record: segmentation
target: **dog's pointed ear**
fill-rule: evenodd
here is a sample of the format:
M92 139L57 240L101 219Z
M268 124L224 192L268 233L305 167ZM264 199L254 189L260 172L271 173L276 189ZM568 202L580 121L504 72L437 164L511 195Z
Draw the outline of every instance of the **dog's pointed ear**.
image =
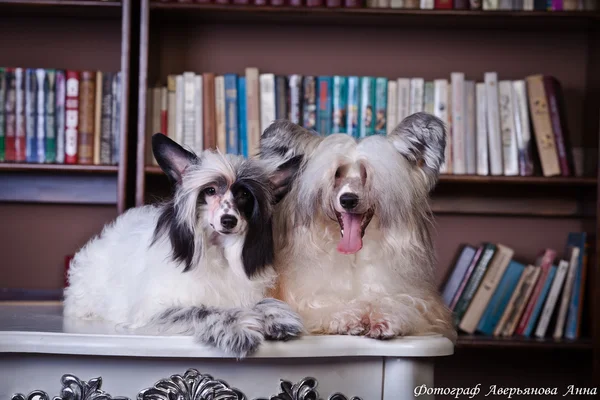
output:
M176 183L181 181L184 172L189 165L193 163L197 163L199 160L195 154L185 149L162 133L155 133L152 137L152 151L159 165L171 181Z
M307 154L311 152L323 138L311 131L287 120L277 120L267 127L261 136L259 147L259 157L262 159L277 159L286 160L295 155L302 154Z
M293 157L278 166L276 170L270 175L270 182L273 192L273 204L277 204L289 191L293 182L293 181L301 166L304 156L301 154Z
M416 168L420 168L427 177L431 187L431 189L437 180L440 168L444 161L444 152L446 144L446 128L442 120L428 113L422 112L418 112L407 117L391 132L388 138L397 150L401 154L414 164Z

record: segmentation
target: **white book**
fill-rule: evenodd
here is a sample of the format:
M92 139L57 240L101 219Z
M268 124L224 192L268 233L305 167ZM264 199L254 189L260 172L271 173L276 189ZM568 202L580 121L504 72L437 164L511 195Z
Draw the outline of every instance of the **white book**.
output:
M183 120L184 98L184 90L183 75L177 75L176 78L176 127L175 132L174 139L178 144L183 145L184 136L183 131Z
M390 0L390 8L404 8L404 0Z
M390 134L395 128L398 124L397 115L397 111L398 107L397 103L398 97L398 93L397 82L389 79L388 83L387 106L387 134Z
M169 91L167 97L167 133L170 138L173 139L176 131L176 92L172 91Z
M183 146L194 149L195 144L195 99L195 82L194 84L195 74L192 72L184 72L183 75L184 92L183 107Z
M260 84L260 126L261 132L264 132L276 118L276 113L275 106L276 102L275 95L275 78L274 74L268 73L260 74L259 80Z
M216 133L216 147L221 153L225 154L227 149L226 142L225 96L224 76L215 76L215 111Z
M524 0L523 3L523 10L526 11L533 11L534 9L534 0Z
M422 112L424 109L424 78L411 78L410 81L410 104L409 115L411 115L418 112Z
M488 144L490 169L491 175L503 175L503 167L502 144L500 127L499 106L498 81L496 72L485 72L484 79L486 87L486 94L487 102L486 106L488 130Z
M476 84L476 128L477 158L477 175L487 176L489 172L488 143L486 104L486 89L485 84L480 82Z
M531 138L529 112L527 96L526 83L523 79L512 82L513 88L513 101L515 121L515 129L517 145L519 168L519 175L531 175L533 172L533 166L530 152Z
M467 172L466 153L466 123L465 106L466 102L465 91L465 77L464 73L454 71L451 75L452 99L451 109L452 117L452 140L453 174L464 174Z
M466 103L465 114L465 142L466 164L466 173L472 175L476 174L477 166L477 154L476 131L476 117L475 82L471 80L465 80L465 92Z
M39 68L41 69L36 69L37 85L37 96L36 100L37 102L36 106L37 110L36 116L37 122L36 121L37 153L37 163L45 163L45 143L46 129L45 123L46 121L45 99L45 88L46 70ZM94 132L94 137L99 136L99 132ZM96 91L103 89L101 87L96 89Z
M290 75L288 81L290 93L290 101L289 114L288 119L292 122L296 124L301 124L301 108L302 100L301 95L302 79L302 75L294 74Z
M424 84L424 110L426 113L433 114L434 112L434 88L433 81L426 81Z
M513 95L512 82L508 80L503 80L498 83L499 91L499 108L500 122L502 146L504 175L509 176L515 176L519 175L518 158L516 136L514 122L514 117Z
M535 331L535 336L539 338L544 338L549 324L553 314L557 300L562 289L569 266L569 262L565 260L560 260L558 266L556 273L546 300Z
M406 117L410 115L410 106L411 102L410 93L410 79L406 78L397 78L397 84L398 98L397 105L398 109L396 118L398 124L402 122Z
M259 145L261 134L262 134L260 126L261 119L260 102L260 93L259 72L258 68L252 67L245 68L246 82L247 131L247 139L248 157L255 157L259 150Z
M423 9L434 9L434 0L421 0L420 3L420 8Z
M444 79L437 79L433 81L434 87L434 107L433 114L441 120L446 127L447 136L446 137L445 160L440 169L440 173L448 173L448 166L451 162L451 145L448 115L448 80Z
M498 0L483 0L483 2L482 6L483 10L497 10L498 8Z
M580 247L571 247L570 257L568 271L565 282L564 289L561 296L561 301L557 316L553 338L558 340L563 337L565 322L573 289L575 277L577 269L580 250Z
M195 116L194 139L194 149L197 154L200 154L204 149L203 136L204 138L203 125L203 78L201 74L197 74L194 79L195 99ZM176 106L175 111L176 113L178 110Z

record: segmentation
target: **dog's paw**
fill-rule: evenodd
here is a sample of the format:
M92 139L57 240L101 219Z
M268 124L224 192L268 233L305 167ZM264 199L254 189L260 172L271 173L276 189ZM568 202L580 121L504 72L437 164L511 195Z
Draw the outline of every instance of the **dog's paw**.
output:
M401 325L397 319L392 315L373 312L370 315L370 322L368 328L368 330L365 335L372 338L379 339L389 339L395 337L404 335Z
M369 324L369 316L365 311L359 310L349 310L336 313L332 316L329 326L329 333L333 334L350 335L364 335L367 331Z
M264 316L259 312L247 309L232 309L219 312L207 317L206 322L196 327L195 336L198 341L215 347L238 358L243 358L255 352L264 340Z
M300 335L305 331L300 316L295 312L291 308L287 303L271 298L267 298L258 303L255 307L255 310L261 313L264 318L264 330L265 338L271 340L287 340Z

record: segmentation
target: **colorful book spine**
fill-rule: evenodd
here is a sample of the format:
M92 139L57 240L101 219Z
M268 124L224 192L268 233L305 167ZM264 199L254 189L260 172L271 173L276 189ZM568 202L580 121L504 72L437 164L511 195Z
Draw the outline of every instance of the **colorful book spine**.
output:
M521 334L526 337L530 337L537 323L546 300L551 286L557 271L557 265L551 266L547 275L541 291L538 297L530 317L525 328Z
M243 75L238 78L238 151L243 157L248 157L247 124L246 103L246 79Z
M313 76L305 76L303 83L303 127L310 130L317 130L317 91L316 78Z
M361 78L360 85L360 124L359 137L362 138L370 136L375 133L375 99L376 95L375 90L375 78L366 76Z
M5 104L4 111L5 109L5 161L16 161L16 78L14 69L6 69L5 74L6 85Z
M78 160L79 112L79 91L80 73L77 71L66 71L66 89L65 112L65 164L77 164Z
M332 123L333 119L332 114L332 78L328 76L320 76L317 78L318 90L318 127L317 131L323 136L330 135L332 130Z
M525 268L524 265L512 260L509 264L502 277L477 326L477 331L487 335L493 335L495 329L502 316L511 297L518 283Z
M112 120L113 98L112 88L113 88L114 73L104 73L102 79L102 97L101 116L100 139L100 164L112 164L112 156L111 152L112 146Z
M65 112L66 90L66 78L65 71L61 70L56 70L56 94L55 101L56 139L56 162L61 164L65 163Z
M113 97L112 120L112 127L111 136L112 140L111 155L111 163L116 166L120 161L120 151L121 147L120 142L122 133L121 122L122 94L122 78L120 70L114 75L113 82Z
M555 78L548 76L543 77L544 86L547 98L548 108L557 151L561 174L563 176L571 176L573 171L572 162L569 151L568 140L568 135L566 131L567 126L564 112L561 113L560 106L560 98L562 95L559 82Z
M79 128L78 151L78 160L80 164L93 164L94 142L94 132L95 124L94 115L95 111L96 75L96 71L81 71L81 77L79 95Z
M277 120L287 119L288 111L288 83L286 77L282 75L277 75L275 78L275 94L276 102L275 115Z
M453 299L461 283L465 277L468 268L476 253L476 248L466 245L462 248L461 252L447 281L442 292L442 299L447 306L450 306Z
M518 154L514 121L513 91L512 82L508 80L502 80L498 82L499 94L499 110L501 133L503 161L504 176L515 176L519 175Z
M25 126L26 148L26 161L29 163L37 163L37 147L38 143L37 138L37 131L36 127L37 123L37 94L38 96L36 73L35 69L28 68L25 72Z
M570 300L566 323L565 324L565 337L572 340L577 339L579 335L583 305L586 271L587 251L587 236L586 232L572 232L568 234L567 243L567 248L572 246L580 248L575 274L574 283Z
M376 78L375 85L375 125L374 132L375 134L386 135L387 125L387 99L388 95L387 90L387 78L378 77L380 78Z
M5 114L5 108L6 86L6 73L4 68L0 67L0 163L5 161Z
M542 311L539 321L536 326L535 332L535 336L539 338L544 338L545 336L551 319L554 314L556 305L564 284L569 265L569 262L565 260L560 260L558 266L557 271Z
M303 97L302 92L302 75L293 74L295 75L290 75L288 80L289 86L289 104L288 119L293 123L300 125L302 124L302 101Z
M238 147L239 149L238 139L239 135L238 130L238 89L237 74L224 74L225 98L225 111L226 133L226 151L230 154L238 154Z
M479 262L483 253L484 248L483 244L477 248L476 252L467 269L461 282L452 299L449 305L450 310L454 310L463 293L466 286L472 274Z
M104 74L102 71L97 71L96 76L96 84L94 120L94 143L93 164L99 165L100 163L101 138L102 116L103 78Z
M225 88L224 81L224 76L220 75L215 77L215 114L217 138L217 148L221 153L225 154L227 150L226 114ZM274 78L269 82L272 90L271 95L272 102L269 108L263 106L264 96L262 96L262 74L261 77L261 113L265 113L267 108L269 111L270 118L274 119L275 113L275 105ZM263 131L262 124L263 118L261 114L261 132Z
M45 162L50 163L55 163L57 160L57 148L56 144L57 139L56 106L56 70L51 69L46 70L45 91L46 98L45 103L46 120L45 153Z
M534 171L531 143L530 121L527 100L526 85L524 80L513 81L513 88L514 98L513 104L514 108L515 128L518 152L519 174L522 176L532 176Z
M25 70L22 68L15 68L16 90L16 123L15 146L15 151L16 157L15 161L20 162L25 162L26 160L27 139L26 134L26 81Z
M333 117L332 126L332 133L347 133L347 128L348 88L348 79L344 76L333 76L333 83L332 106Z
M46 107L45 107L47 87L46 86L46 71L43 69L36 69L35 73L37 81L36 112L36 138L37 142L36 149L37 150L36 159L37 163L44 163L46 152L45 148L46 132Z
M360 117L360 78L356 76L349 76L348 79L348 99L347 104L348 108L347 129L347 133L351 136L357 138L359 137Z

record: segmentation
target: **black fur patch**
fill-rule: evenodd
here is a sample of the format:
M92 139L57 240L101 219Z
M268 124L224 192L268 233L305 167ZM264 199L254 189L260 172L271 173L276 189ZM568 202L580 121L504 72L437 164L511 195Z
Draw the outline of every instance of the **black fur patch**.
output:
M193 153L187 150L163 134L159 133L155 133L152 137L152 151L159 165L171 182L179 182L181 179L187 165L198 162L197 156Z
M282 200L289 191L292 184L299 172L304 156L301 154L291 158L279 166L272 179L271 180L271 184L273 192L273 204L276 204Z
M155 243L162 234L167 233L173 250L172 260L185 263L184 272L189 271L192 267L195 249L195 236L193 231L186 225L182 225L177 222L175 206L172 201L163 206L158 219L151 245Z

